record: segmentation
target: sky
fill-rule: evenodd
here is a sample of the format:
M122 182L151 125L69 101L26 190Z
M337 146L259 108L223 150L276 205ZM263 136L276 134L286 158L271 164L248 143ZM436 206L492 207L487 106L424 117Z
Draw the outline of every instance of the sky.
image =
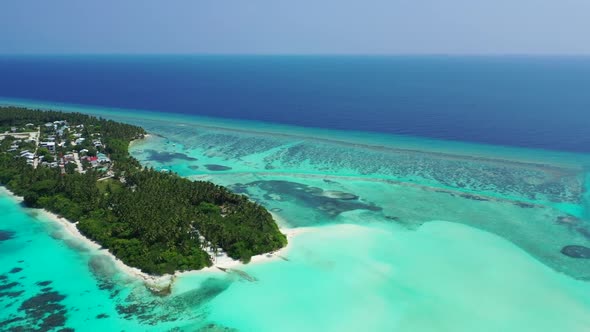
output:
M225 54L574 54L590 54L590 0L174 0L170 1L160 0L0 0L0 54L156 53Z

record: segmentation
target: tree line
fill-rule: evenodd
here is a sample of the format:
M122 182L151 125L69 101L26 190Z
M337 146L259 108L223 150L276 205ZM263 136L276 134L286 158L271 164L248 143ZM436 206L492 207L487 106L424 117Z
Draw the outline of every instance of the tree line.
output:
M134 139L143 137L145 130L140 127L77 113L32 110L13 107L0 108L0 125L21 126L31 122L37 125L49 122L64 120L71 124L81 124L100 133L106 143L106 151L114 162L116 178L97 182L98 173L94 172L61 174L60 169L42 167L34 168L13 154L6 152L11 143L9 137L0 143L0 183L16 194L24 197L24 203L30 207L44 208L76 223L82 234L98 242L127 264L150 274L162 274L177 271L200 269L213 263L204 248L210 246L222 249L232 258L248 262L252 256L277 250L287 244L286 237L281 233L269 212L263 207L222 187L209 182L188 180L173 173L164 173L143 167L128 152L129 143Z

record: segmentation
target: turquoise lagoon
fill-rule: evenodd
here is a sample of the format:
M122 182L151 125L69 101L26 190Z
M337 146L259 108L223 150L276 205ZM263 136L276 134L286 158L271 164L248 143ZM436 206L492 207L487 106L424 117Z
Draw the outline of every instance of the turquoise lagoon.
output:
M299 331L581 331L590 329L590 260L567 257L560 252L565 245L590 245L588 176L589 155L430 140L420 138L290 127L267 123L224 120L149 112L23 101L6 100L2 103L85 112L145 126L151 136L132 145L132 154L147 166L174 172L194 180L209 180L245 194L274 212L284 228L301 229L301 233L292 239L283 259L243 266L235 273L214 272L185 274L176 280L171 296L159 297L151 294L140 282L123 274L104 253L86 247L41 213L23 208L5 193L0 196L0 279L0 330L32 325L80 330Z

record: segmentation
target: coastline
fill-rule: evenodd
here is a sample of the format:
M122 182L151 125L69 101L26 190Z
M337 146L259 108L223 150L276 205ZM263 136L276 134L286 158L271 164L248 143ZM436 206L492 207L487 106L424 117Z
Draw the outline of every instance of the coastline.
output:
M203 273L221 273L250 264L257 264L279 260L287 260L285 256L290 248L290 240L299 234L309 231L309 228L280 228L281 232L286 235L289 242L286 246L274 252L253 256L250 262L245 264L238 260L234 260L224 254L218 257L212 266L198 270L182 271L177 271L173 274L167 274L160 276L151 275L141 271L140 269L129 266L119 259L108 250L85 236L77 229L76 224L45 209L38 208L29 208L37 211L49 221L57 224L73 238L95 252L103 254L110 258L117 269L132 279L141 281L148 289L157 294L166 295L170 293L174 280L178 277ZM12 199L15 203L19 204L23 202L23 197L14 194L4 186L0 186L0 196L6 196ZM282 219L275 214L271 212L277 224L285 224L278 221Z

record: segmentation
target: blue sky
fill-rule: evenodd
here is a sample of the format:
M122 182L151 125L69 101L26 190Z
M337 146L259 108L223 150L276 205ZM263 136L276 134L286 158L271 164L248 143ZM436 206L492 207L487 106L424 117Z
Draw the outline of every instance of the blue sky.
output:
M0 53L203 53L284 54L590 54L590 0L336 0L100 0L0 0Z

